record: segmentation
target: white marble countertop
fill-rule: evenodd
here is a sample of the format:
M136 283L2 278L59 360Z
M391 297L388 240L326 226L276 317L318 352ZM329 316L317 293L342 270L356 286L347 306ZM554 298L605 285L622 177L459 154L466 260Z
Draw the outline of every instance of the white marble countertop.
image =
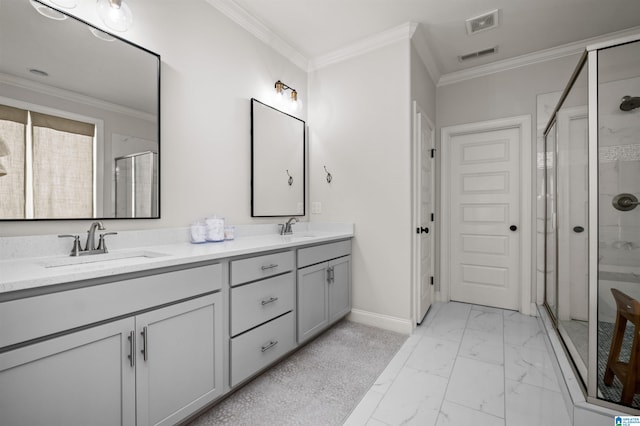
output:
M110 249L108 254L72 257L65 253L51 256L3 258L0 262L0 296L7 293L59 284L175 266L197 262L209 261L274 250L291 248L354 237L353 224L317 225L310 223L305 226L298 226L293 235L283 236L276 233L252 233L249 227L245 227L234 240L215 243L192 244L187 241L169 242L155 241L149 245L136 245L131 247ZM10 242L3 241L5 252Z

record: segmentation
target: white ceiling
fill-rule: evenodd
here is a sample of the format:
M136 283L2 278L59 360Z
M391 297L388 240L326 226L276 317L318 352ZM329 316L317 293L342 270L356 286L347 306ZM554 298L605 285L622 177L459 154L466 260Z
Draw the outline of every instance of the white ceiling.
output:
M640 26L640 0L207 0L221 11L242 10L292 47L295 52L311 62L338 50L408 22L419 23L426 37L426 41L439 75L446 74L493 62L500 61ZM497 28L477 33L471 36L467 35L464 21L495 9L500 9L501 25ZM457 56L488 48L498 45L498 53L487 57L460 62Z

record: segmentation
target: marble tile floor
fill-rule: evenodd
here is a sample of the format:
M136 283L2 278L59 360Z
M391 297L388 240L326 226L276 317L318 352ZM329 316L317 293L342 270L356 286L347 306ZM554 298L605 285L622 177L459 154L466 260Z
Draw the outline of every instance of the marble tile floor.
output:
M433 304L426 319L408 339L345 422L349 426L415 425L428 426L465 425L528 426L567 425L571 423L544 340L544 335L535 317L528 317L517 312L454 302Z

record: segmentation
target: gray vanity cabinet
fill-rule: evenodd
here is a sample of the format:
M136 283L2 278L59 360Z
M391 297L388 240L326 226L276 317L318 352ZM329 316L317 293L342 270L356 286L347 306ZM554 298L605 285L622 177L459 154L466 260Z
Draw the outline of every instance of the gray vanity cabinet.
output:
M351 241L341 241L339 242L309 247L298 250L297 303L297 331L298 343L304 342L349 313L351 309Z
M268 366L295 348L295 276L294 271L295 259L293 251L286 251L231 261L230 320L230 385L234 387Z
M130 349L128 338L135 325L133 318L128 318L37 343L0 354L0 424L16 426L57 425L135 425L135 373L126 360Z
M206 405L222 393L222 312L221 293L216 293L139 315L135 318L137 339L135 372L136 378L137 425L173 425Z
M215 264L146 276L0 303L0 324L18 324L24 311L46 323L46 331L55 334L39 335L45 329L35 324L22 328L24 336L14 335L9 338L21 343L0 349L0 425L173 425L210 403L223 393L223 299L220 291L223 281L221 264ZM69 329L68 316L86 325ZM127 315L119 315L124 309L134 309Z

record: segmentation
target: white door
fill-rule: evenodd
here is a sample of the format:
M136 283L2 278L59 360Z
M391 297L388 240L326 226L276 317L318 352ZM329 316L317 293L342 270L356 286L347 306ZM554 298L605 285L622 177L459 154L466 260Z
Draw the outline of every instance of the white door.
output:
M416 125L415 132L414 155L414 223L416 231L414 239L414 294L416 318L416 323L421 324L432 302L433 288L431 284L431 278L434 274L433 270L434 234L435 227L431 217L434 212L434 159L432 155L434 147L434 128L424 114L418 110L417 106L414 102L416 111L414 116Z
M520 239L521 235L520 200L520 172L520 128L514 127L454 135L449 139L450 219L450 296L452 300L516 310L520 307Z

